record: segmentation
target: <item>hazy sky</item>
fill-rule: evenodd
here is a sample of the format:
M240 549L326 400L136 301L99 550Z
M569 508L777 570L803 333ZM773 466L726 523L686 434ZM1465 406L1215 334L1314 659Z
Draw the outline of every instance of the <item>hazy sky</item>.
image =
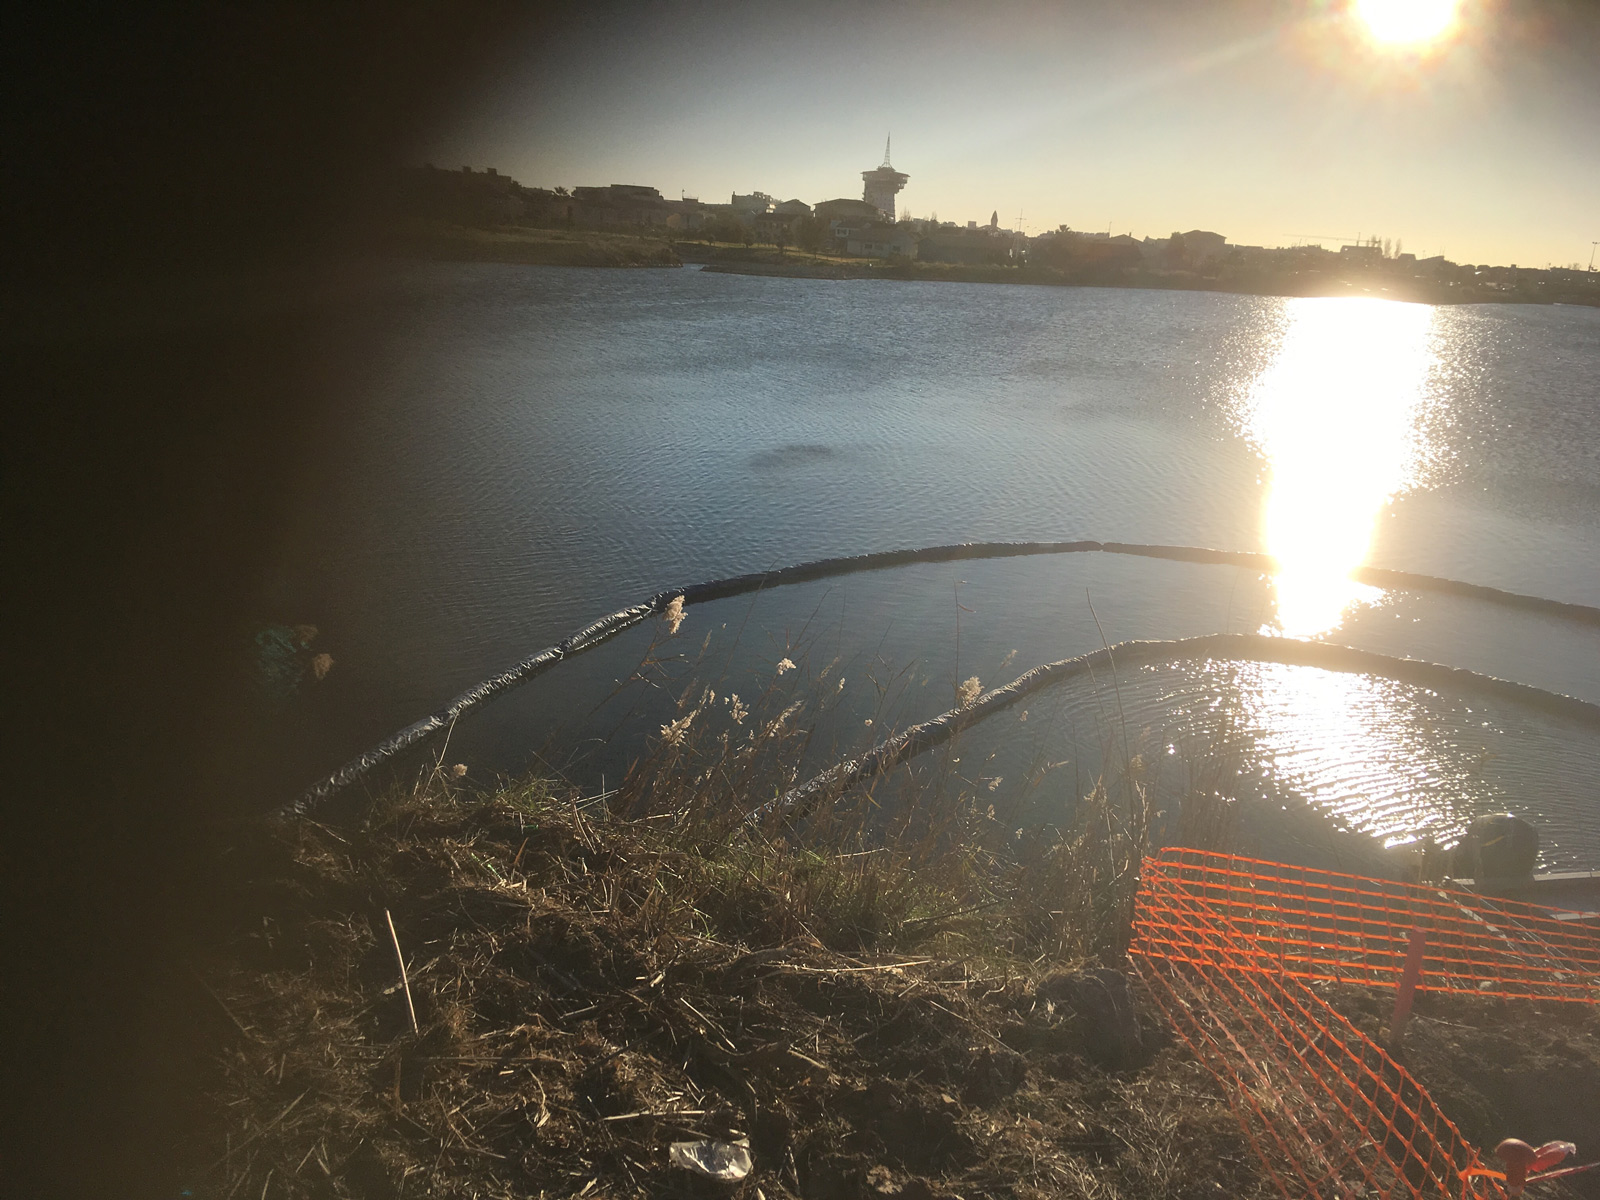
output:
M910 175L900 212L960 221L1000 218L1033 234L1059 225L1156 236L1197 227L1217 230L1236 243L1279 245L1305 238L1331 245L1361 235L1403 239L1406 250L1468 262L1586 264L1600 231L1600 5L1586 0L1460 0L1455 32L1417 52L1378 45L1346 0L1216 0L1210 3L770 3L736 5L662 1L596 5L584 15L530 29L415 154L441 165L493 166L531 185L641 183L715 202L752 189L810 201L861 194L860 172L880 162L886 131L894 132L894 166Z

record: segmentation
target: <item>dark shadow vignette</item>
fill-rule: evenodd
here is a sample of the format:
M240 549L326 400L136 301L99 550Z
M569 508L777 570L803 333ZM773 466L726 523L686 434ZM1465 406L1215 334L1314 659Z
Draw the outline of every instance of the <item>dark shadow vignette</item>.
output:
M0 73L8 182L0 192L0 333L7 398L0 475L8 570L3 594L6 766L0 934L0 1193L15 1196L179 1196L208 1152L206 1070L227 1019L188 967L190 948L219 928L212 884L227 868L228 820L247 803L251 782L231 755L230 723L238 719L237 635L260 591L286 498L322 435L338 422L339 372L359 369L360 355L334 349L327 322L353 319L355 343L382 326L381 287L366 282L365 243L387 174L429 128L474 91L485 66L562 15L532 5L366 4L38 6L8 19Z

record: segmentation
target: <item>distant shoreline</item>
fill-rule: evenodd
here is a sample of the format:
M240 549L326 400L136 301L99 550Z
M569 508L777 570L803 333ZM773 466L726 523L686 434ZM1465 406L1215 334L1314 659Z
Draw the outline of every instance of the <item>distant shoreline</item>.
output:
M1119 279L1070 278L1046 268L980 267L941 264L881 265L866 263L855 269L824 264L815 268L802 261L792 265L727 261L706 264L706 272L788 278L873 279L1139 290L1212 292L1221 294L1296 297L1323 297L1360 296L1439 305L1490 304L1534 304L1600 307L1600 288L1594 296L1570 295L1548 298L1517 292L1464 291L1434 286L1374 286L1338 279L1307 280L1302 287L1239 284L1193 276L1141 274Z
M499 262L516 265L667 268L700 262L706 272L782 278L846 280L857 279L1195 291L1268 296L1361 296L1440 305L1528 303L1600 307L1600 286L1494 288L1490 286L1453 285L1383 273L1361 274L1236 272L1213 275L1133 269L1070 272L1048 266L967 265L816 256L768 247L669 241L645 234L515 227L488 229L434 225L402 229L386 240L387 249L396 256L437 261Z

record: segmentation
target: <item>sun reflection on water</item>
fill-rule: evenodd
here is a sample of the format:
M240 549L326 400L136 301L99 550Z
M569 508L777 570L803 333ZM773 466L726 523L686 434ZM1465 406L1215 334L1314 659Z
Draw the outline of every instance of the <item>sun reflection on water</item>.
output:
M1491 804L1495 794L1482 777L1470 726L1463 724L1452 737L1441 738L1409 687L1385 679L1306 668L1237 662L1222 668L1232 678L1247 726L1258 731L1256 749L1263 769L1281 785L1298 792L1342 827L1372 836L1388 847L1428 837L1448 846L1458 839L1473 815Z
M1432 308L1375 299L1293 299L1287 304L1288 327L1275 360L1256 380L1250 392L1246 432L1266 458L1271 478L1262 521L1266 550L1278 560L1276 630L1290 636L1312 636L1336 627L1352 602L1379 594L1350 578L1367 556L1377 518L1389 500L1410 483L1421 457L1423 391L1436 357L1432 345Z

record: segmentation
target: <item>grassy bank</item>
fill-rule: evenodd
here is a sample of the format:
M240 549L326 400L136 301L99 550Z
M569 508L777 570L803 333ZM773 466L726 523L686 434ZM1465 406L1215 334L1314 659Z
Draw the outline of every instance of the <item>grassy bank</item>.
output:
M866 810L754 825L698 809L639 802L624 816L537 781L478 793L439 772L339 827L305 822L262 835L242 869L244 918L202 971L232 1029L215 1086L216 1163L200 1194L342 1196L727 1195L667 1161L673 1141L748 1139L754 1164L745 1196L1197 1196L1258 1194L1256 1168L1224 1101L1130 997L1120 973L1093 974L1103 960L1118 961L1120 920L1105 902L1126 892L1129 862L1100 834L1112 815L1091 805L1078 831L1022 839L984 836L985 814L964 803L884 824Z
M393 230L386 242L389 251L398 255L444 261L476 261L536 265L599 267L678 267L682 261L668 244L659 238L592 231L509 227L485 229L434 221L408 223Z
M1122 971L1131 846L1115 801L1097 789L1072 830L998 838L969 799L890 821L858 809L757 823L648 802L660 792L622 788L621 813L539 780L479 792L440 769L336 825L308 821L261 832L234 865L238 919L199 968L225 1025L206 1105L217 1121L196 1151L196 1195L343 1197L459 1196L1206 1197L1267 1195L1271 1190L1218 1085L1170 1036ZM1585 1006L1484 1002L1420 994L1403 1059L1478 1147L1508 1136L1573 1138L1590 1158L1600 1136L1600 1015ZM703 1140L747 1144L755 1167L736 1189L670 1165L670 1145ZM1382 1039L1390 997L1357 988L1318 989L1373 1037ZM1550 1196L1600 1194L1593 1174Z

